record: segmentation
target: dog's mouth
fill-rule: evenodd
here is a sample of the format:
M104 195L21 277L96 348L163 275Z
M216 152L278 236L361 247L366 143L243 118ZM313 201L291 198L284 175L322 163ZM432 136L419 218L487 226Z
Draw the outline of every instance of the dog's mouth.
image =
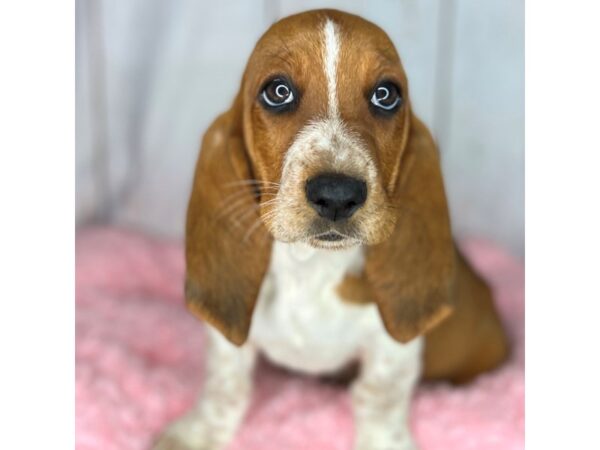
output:
M336 231L330 231L319 235L315 236L315 239L322 241L330 242L334 242L343 240L348 238L348 236L346 236Z
M360 240L355 237L345 234L335 230L330 230L319 234L311 236L307 239L307 243L315 248L330 249L344 249L359 244Z

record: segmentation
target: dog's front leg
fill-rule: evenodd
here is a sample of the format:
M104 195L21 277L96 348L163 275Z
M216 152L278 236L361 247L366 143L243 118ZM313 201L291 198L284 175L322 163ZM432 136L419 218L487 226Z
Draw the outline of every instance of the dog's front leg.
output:
M207 355L204 385L199 399L195 407L184 416L171 424L160 437L152 450L221 450L231 441L247 409L251 396L252 374L256 356L256 349L249 344L239 347L234 346L212 328L207 328Z
M352 397L355 420L355 450L413 450L417 448L412 439L409 427L409 411L413 390L420 374L422 339L418 338L405 345L401 345L385 335L369 341L368 346L363 349L361 357L361 373L352 386Z

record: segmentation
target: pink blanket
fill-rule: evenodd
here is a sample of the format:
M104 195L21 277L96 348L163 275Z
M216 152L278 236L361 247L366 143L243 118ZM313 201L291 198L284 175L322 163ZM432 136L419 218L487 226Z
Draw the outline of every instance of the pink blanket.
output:
M184 263L181 247L120 230L96 229L80 231L77 238L76 307L76 441L78 450L146 450L153 438L165 424L190 407L200 388L203 370L203 326L184 309L182 297ZM524 277L522 265L497 248L485 242L469 241L463 246L469 257L493 285L501 312L513 340L514 351L510 361L497 371L480 377L472 384L459 388L443 383L421 385L417 391L412 408L412 429L422 450L465 450L520 449L524 448ZM345 450L351 448L353 429L348 390L308 378L292 375L262 363L257 370L257 384L251 409L230 450Z

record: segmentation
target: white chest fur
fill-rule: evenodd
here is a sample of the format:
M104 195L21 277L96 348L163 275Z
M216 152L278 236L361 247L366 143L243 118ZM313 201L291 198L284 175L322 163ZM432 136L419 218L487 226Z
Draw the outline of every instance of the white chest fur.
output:
M238 347L231 343L214 328L208 327L206 375L203 393L196 407L169 428L154 450L178 448L222 448L232 437L251 399L252 370L258 349L278 365L313 374L322 374L335 371L354 359L360 363L360 373L350 388L356 424L355 448L414 450L407 421L411 395L419 374L423 338L417 338L406 344L397 343L387 334L374 304L355 305L344 302L336 293L336 288L347 272L359 272L363 265L363 249L358 247L342 251L317 250L307 246L274 243L269 269L260 291L247 344ZM182 442L183 446L173 446L173 442Z
M273 247L270 267L263 283L257 304L249 340L256 345L274 362L292 369L312 373L322 373L336 370L357 357L365 343L375 334L385 333L381 320L374 305L352 305L341 300L335 290L347 272L358 273L363 265L364 257L362 247L356 247L345 250L320 250L301 244L288 244L276 242Z

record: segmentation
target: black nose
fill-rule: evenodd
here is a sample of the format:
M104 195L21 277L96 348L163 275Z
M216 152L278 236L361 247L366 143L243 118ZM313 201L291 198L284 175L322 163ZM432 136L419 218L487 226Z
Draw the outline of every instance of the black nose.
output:
M356 210L364 204L367 196L367 188L365 182L342 174L323 174L309 180L306 184L306 196L310 205L316 210L319 215L332 221L336 221L346 219L352 216Z

